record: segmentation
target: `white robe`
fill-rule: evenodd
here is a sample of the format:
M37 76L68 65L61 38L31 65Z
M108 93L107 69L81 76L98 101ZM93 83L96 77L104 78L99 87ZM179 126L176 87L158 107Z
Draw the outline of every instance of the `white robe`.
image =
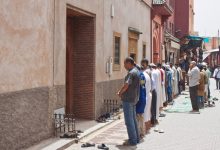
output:
M146 94L146 104L144 112L144 122L147 122L151 120L151 104L152 100L151 89L151 79L149 75L145 70L144 73L143 71L145 77L146 83L145 82Z
M173 92L174 96L178 94L178 86L177 75L177 71L175 67L173 65L172 69L174 73L173 76L173 82L174 80L173 85Z
M162 106L161 105L162 100L161 97L162 93L161 78L161 74L159 70L157 68L156 70L157 74L156 79L156 85L157 99L157 107L156 111L157 109L156 115L157 121L159 119L160 109L160 107L164 107Z
M166 102L166 98L165 87L165 79L166 81L165 76L166 78L165 71L163 69L159 69L161 70L163 74L162 73L163 77L163 82L161 77L161 80L162 92L161 96L163 97L161 97L162 101L161 100L162 104L161 104L163 108L163 103Z

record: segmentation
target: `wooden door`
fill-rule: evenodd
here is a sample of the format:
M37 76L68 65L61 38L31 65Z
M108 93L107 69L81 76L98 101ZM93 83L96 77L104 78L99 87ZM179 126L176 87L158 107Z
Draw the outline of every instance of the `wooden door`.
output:
M133 58L135 62L137 61L138 47L138 36L139 38L138 34L137 34L130 32L129 31L128 44L128 55Z

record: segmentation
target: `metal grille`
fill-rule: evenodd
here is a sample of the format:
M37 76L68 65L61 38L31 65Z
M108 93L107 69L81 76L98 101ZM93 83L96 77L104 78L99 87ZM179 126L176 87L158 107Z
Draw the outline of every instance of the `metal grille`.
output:
M64 133L77 133L76 130L76 120L74 119L74 115L72 114L54 114L54 124L55 132L55 136L57 136Z
M105 112L107 116L106 118L111 119L117 119L115 116L120 112L120 108L122 107L120 102L118 100L106 99L104 101L104 106Z

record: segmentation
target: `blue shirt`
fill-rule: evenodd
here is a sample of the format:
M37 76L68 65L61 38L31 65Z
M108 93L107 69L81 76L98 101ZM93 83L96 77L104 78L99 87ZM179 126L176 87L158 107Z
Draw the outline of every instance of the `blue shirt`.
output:
M144 111L146 104L146 88L145 86L146 80L144 75L143 72L140 72L139 79L140 77L140 85L139 96L139 100L137 104L136 105L136 113L141 114L145 113L144 112Z

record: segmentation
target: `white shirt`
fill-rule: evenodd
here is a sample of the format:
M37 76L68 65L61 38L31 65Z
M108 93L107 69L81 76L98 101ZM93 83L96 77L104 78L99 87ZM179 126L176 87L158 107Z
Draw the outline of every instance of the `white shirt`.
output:
M188 71L189 81L189 87L191 87L195 86L199 84L200 76L200 72L198 67L196 65L195 67Z
M213 75L214 79L215 77L219 79L220 79L220 68L216 68L214 71Z

